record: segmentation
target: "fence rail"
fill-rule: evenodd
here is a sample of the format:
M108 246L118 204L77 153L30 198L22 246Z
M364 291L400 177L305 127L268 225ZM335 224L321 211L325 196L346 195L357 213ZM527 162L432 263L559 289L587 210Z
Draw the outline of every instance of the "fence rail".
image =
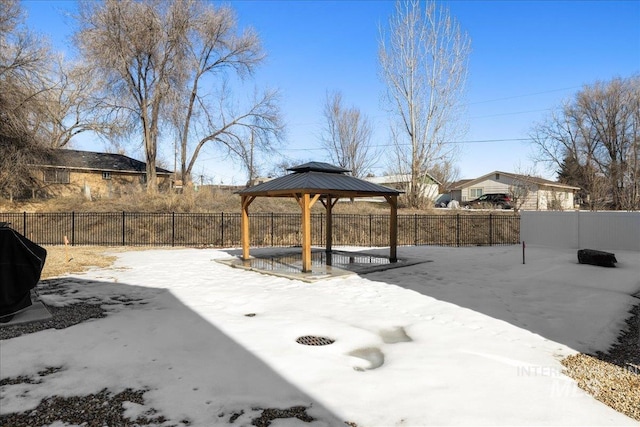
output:
M24 213L0 213L0 222L9 222L11 227L36 243L43 245L60 245L67 241L72 245L140 246L190 246L237 247L241 245L240 222L242 216L238 213L163 213L99 212ZM398 215L398 245L415 245L466 246L507 245L520 243L520 217L513 215ZM333 214L333 245L381 247L389 245L389 215L379 214ZM299 214L270 213L250 214L251 246L291 246L301 244L301 220ZM312 214L312 245L325 245L325 214Z

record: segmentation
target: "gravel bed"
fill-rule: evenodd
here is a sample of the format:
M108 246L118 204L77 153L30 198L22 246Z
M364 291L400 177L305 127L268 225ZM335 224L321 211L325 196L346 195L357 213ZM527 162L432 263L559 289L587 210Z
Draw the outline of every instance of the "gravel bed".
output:
M29 427L47 425L57 421L75 425L80 425L88 427L119 426L125 427L145 425L159 425L168 421L162 416L156 416L152 413L141 416L134 420L124 417L123 402L131 402L144 405L144 390L137 390L127 389L116 394L104 389L97 393L84 396L63 397L55 396L44 399L34 410L0 416L1 425L16 427Z
M105 426L132 427L148 425L161 425L165 427L178 427L174 424L168 426L166 418L153 409L134 420L124 417L124 402L144 404L144 390L126 389L115 394L106 388L97 393L84 396L74 396L70 397L52 396L41 401L35 409L18 413L0 415L0 426L25 427L47 425L56 421L89 427L101 427ZM63 329L93 319L105 318L109 313L99 304L80 302L63 307L47 306L53 318L42 321L11 325L0 326L0 340L5 340L48 329ZM269 427L273 420L281 418L292 418L309 424L315 419L306 413L307 407L295 406L287 409L271 408L252 408L262 413L251 421L251 425L259 427ZM39 384L43 382L43 377L57 372L64 371L65 367L49 367L37 373L36 377L23 376L4 378L0 380L0 390L5 387L18 384ZM42 294L65 293L64 279L43 280L39 287ZM242 413L230 414L229 422L233 423ZM114 297L116 301L127 303L133 301L123 297ZM192 423L188 420L182 420L179 425L187 426Z
M260 417L253 419L251 424L258 427L269 427L272 420L283 418L294 418L307 423L314 421L314 418L310 416L306 413L307 407L301 406L296 406L286 409L280 409L272 408L262 409L262 413Z
M26 334L37 332L48 329L63 329L86 321L90 319L96 319L106 317L106 311L100 305L87 303L78 303L72 305L60 307L50 306L46 306L52 316L51 319L29 323L10 325L5 325L0 328L0 340L11 339Z
M562 362L566 369L566 374L577 381L578 386L602 402L616 410L640 422L640 303L631 310L631 316L627 319L625 331L620 335L616 344L606 353L600 352L594 355L580 354L567 357Z

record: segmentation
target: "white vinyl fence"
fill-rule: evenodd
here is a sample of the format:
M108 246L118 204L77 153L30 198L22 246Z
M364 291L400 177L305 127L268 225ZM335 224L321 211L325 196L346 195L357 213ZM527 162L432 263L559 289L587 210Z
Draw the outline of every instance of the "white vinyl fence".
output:
M521 211L520 240L529 244L561 248L611 250L623 250L640 251L640 212L600 211L595 212L589 211Z

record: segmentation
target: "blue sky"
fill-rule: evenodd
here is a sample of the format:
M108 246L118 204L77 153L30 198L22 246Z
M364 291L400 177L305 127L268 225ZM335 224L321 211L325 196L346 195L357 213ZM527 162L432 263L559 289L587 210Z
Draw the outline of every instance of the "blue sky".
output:
M472 178L497 170L507 171L528 170L531 166L531 146L527 139L532 126L586 84L640 73L640 1L443 1L471 38L472 49L466 95L468 132L460 141L461 152L457 162L461 178ZM229 3L237 11L240 27L253 26L259 34L269 57L254 75L257 87L280 88L288 136L281 152L293 161L328 160L318 141L323 123L322 110L326 91L341 91L346 104L358 108L369 117L374 129L372 142L381 152L373 172L379 175L386 171L385 152L389 151L388 117L381 105L381 97L384 87L378 78L377 51L380 25L385 26L395 4L388 0L364 1L237 1ZM28 25L34 30L51 38L55 47L66 50L73 23L64 13L74 10L75 2L27 0L23 3L29 14ZM195 173L214 183L242 183L247 178L228 162L221 168L223 157L210 147L203 154ZM105 145L88 137L76 141L75 148L102 150ZM538 166L537 173L548 178L554 178L554 173ZM141 153L131 152L132 157L143 158Z

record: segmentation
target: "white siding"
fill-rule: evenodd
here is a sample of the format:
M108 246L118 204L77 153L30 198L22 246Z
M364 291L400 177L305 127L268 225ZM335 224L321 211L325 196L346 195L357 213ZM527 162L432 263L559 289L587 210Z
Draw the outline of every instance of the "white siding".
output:
M538 192L538 210L545 210L550 209L559 210L574 210L574 205L573 192L569 191L560 191L552 189L543 189Z
M509 186L511 185L511 181L502 174L497 181L495 175L492 175L492 177L483 181L479 182L475 184L470 187L466 187L461 190L461 201L473 200L476 197L470 197L469 192L469 188L483 188L483 194L492 193L509 193Z
M389 187L405 191L410 187L410 175L388 175L390 176L372 177L367 177L363 179L365 180L380 185ZM439 193L439 185L433 182L430 178L426 178L432 183L424 183L422 192L424 197L432 201L436 199Z
M540 196L539 191L535 190L530 192L525 200L522 204L519 209L522 210L536 210L540 209Z
M425 186L424 193L426 198L431 200L435 200L437 197L439 193L439 186L436 184L429 184Z
M540 189L537 185L533 185L526 199L519 207L520 210L543 210L552 209L554 203L560 203L560 209L569 210L574 209L573 192L550 188L544 188ZM468 201L476 198L469 195L470 188L482 188L483 194L492 193L511 193L511 189L518 184L517 180L503 174L492 174L489 178L462 189L461 189L458 201ZM455 199L457 195L456 193L453 198Z

